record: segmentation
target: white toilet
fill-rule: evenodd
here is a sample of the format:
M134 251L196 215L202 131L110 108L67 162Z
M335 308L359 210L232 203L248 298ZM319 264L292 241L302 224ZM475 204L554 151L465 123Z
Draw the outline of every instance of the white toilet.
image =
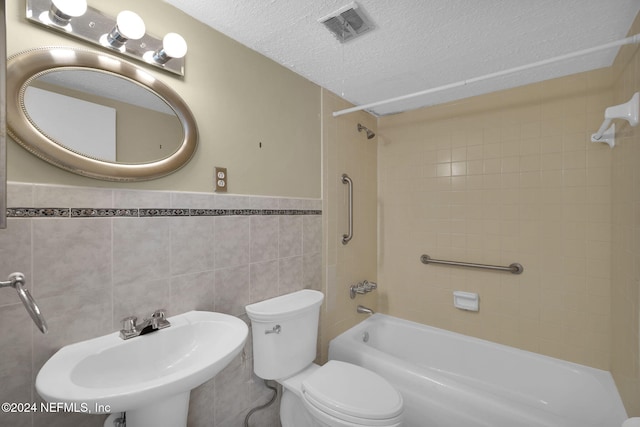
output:
M283 387L284 391L281 402L280 415L282 427L358 427L367 426L398 427L402 425L403 400L401 394L379 375L356 365L338 361L330 361L322 367L313 363L316 355L318 325L320 306L324 297L320 291L303 290L246 306L246 310L252 324L254 371L260 378L278 381Z

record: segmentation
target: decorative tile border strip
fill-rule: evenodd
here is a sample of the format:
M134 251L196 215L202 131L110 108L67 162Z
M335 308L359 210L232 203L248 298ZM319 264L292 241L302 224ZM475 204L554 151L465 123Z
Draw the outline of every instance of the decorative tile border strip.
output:
M309 210L287 209L278 210L268 209L169 209L162 208L154 209L147 208L143 209L132 208L128 209L124 208L7 208L7 217L14 218L49 218L53 217L62 218L97 218L120 217L164 217L187 216L241 216L264 215L322 215L322 210Z
M27 218L40 217L69 217L70 208L7 208L7 217Z
M170 216L189 216L189 209L150 209L144 208L146 209L139 209L139 217L149 217Z
M71 208L71 217L138 217L138 209L117 209L107 208L103 209L85 208Z

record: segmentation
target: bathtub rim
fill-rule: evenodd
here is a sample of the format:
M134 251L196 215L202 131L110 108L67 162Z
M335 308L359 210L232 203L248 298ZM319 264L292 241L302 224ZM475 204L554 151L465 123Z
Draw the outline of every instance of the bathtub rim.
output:
M471 345L489 346L507 355L513 353L520 357L554 365L580 375L587 375L595 380L602 388L603 396L608 404L607 410L602 412L603 419L620 418L619 426L628 417L616 385L610 372L600 369L526 350L444 329L381 313L376 313L331 339L329 345L329 357L330 361L337 346L339 353L345 353L344 347L355 346L352 356L361 360L363 364L370 363L376 359L408 371L415 366L418 371L423 369L431 370L431 368L414 364L410 361L404 360L400 357L369 345L362 341L362 333L380 323L389 323L406 327L423 329L430 333L460 340ZM552 409L549 413L558 416L565 417L561 414ZM352 363L358 363L353 360L348 360ZM439 372L449 372L443 370Z

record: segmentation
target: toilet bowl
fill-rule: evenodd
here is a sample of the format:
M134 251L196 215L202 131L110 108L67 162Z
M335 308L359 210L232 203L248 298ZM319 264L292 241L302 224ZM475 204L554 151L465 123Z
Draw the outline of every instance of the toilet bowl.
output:
M392 385L379 375L362 367L344 362L331 360L322 366L312 363L316 356L316 346L319 311L324 295L318 291L303 290L246 306L246 311L251 320L254 350L254 373L264 379L275 380L283 386L284 392L281 401L280 414L282 427L362 427L366 426L397 427L402 426L403 399L401 395Z

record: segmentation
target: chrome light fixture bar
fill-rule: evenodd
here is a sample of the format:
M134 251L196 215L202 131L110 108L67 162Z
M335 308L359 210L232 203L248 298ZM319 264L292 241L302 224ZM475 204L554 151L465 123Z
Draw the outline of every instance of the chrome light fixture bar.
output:
M111 52L129 57L180 76L184 76L185 66L184 57L187 51L187 44L181 36L175 33L168 33L162 40L146 32L144 23L138 15L129 11L121 11L116 18L109 16L90 6L86 6L86 2L79 0L26 0L26 18L30 21L48 28L83 40L99 46Z

